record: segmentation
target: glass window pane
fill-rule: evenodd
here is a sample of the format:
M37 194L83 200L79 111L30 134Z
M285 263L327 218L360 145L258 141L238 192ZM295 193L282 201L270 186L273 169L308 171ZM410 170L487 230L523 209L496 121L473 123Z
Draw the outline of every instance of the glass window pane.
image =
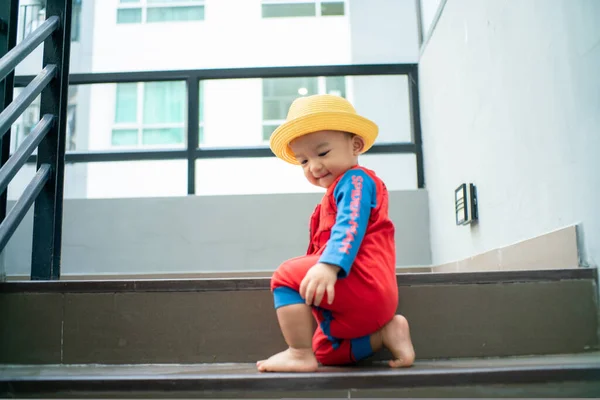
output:
M263 79L263 120L282 120L286 118L289 107L294 100L300 96L318 94L318 78L314 77L302 77L298 78L281 78Z
M204 81L200 81L199 84L199 121L201 124L204 120Z
M318 81L316 77L299 77L297 78L271 78L263 79L263 95L268 96L292 96L297 97L301 95L308 95L317 94L318 88Z
M204 129L203 125L204 121L204 81L200 81L199 84L199 139L198 141L199 145L205 144L204 143L205 138L204 135Z
M142 19L142 10L138 8L133 8L129 9L117 9L117 24L134 23L140 23Z
M412 190L417 189L416 155L412 154L369 154L368 152L358 158L360 165L373 170L385 183L388 190Z
M150 120L144 123L141 118L125 118L127 109L131 108L131 115L136 107L140 108L141 99L132 105L126 107L122 101L126 96L116 95L116 93L133 94L133 89L145 90L135 84L109 84L75 85L69 87L69 101L67 125L67 151L105 151L117 146L140 147L146 144L152 144L165 143L172 147L175 142L178 148L184 148L186 141L186 121L185 117L187 100L185 86L175 81L164 93L151 85L149 98L146 102L150 110L146 114L146 118ZM148 132L142 141L142 130L169 129L177 128L171 132ZM155 101L160 92L164 97L163 101ZM134 141L133 134L127 131L137 131L138 138ZM24 127L20 127L18 132L22 133ZM259 93L256 98L260 99ZM114 130L119 133L113 134Z
M75 193L80 192L80 198L115 198L185 196L187 192L187 160L158 160L156 161L138 161L83 163L73 164L86 170L69 179L68 174L65 183L65 190ZM67 165L67 173L69 170L69 165Z
M306 78L294 81L295 85L286 85L287 78L268 79L205 80L201 93L203 137L202 144L208 147L230 147L261 146L269 138L273 128L285 120L290 104L300 96L297 91L299 81L310 88L310 94L317 92L339 94L349 99L358 112L373 120L380 128L378 143L411 142L411 130L408 94L408 82L405 76L387 75L385 76L363 76ZM291 94L277 96L270 93ZM278 82L283 82L283 88L279 87ZM317 88L319 81L321 87Z
M38 123L40 119L40 105L41 95L38 95L11 126L10 154L14 153ZM66 134L66 151L74 150L76 145L76 124L77 104L78 94L80 91L80 86L68 86L68 93L67 115ZM16 87L13 92L13 101L22 93L23 89ZM35 148L32 154L37 154L37 148Z
M111 144L114 146L134 146L138 144L138 129L114 129L112 132L112 137Z
M262 144L262 87L261 79L230 79L226 80L206 80L202 89L203 102L203 144L208 147L232 147L255 146Z
M88 140L88 136L83 124L88 124L87 117L90 111L86 108L89 103L89 85L73 85L68 87L68 100L67 113L66 136L66 151L83 150L82 143ZM105 94L107 101L107 108L104 112L105 115L110 115L115 108L116 100L114 85L105 85L111 88ZM104 117L104 122L110 126L106 132L106 141L110 142L112 134L111 130L115 120L111 117ZM17 131L21 133L26 126L20 126ZM36 105L35 101L30 107ZM83 118L83 113L87 114ZM11 140L11 148L13 143Z
M326 77L326 93L343 97L346 97L346 92L345 77L340 76L338 77Z
M175 82L150 82L144 84L144 116L143 120L144 124L153 123L184 123L186 108L186 94L185 83L181 81Z
M408 86L407 76L399 75L392 75L376 76L368 75L366 76L354 76L346 78L352 82L352 95L350 99L358 113L374 121L379 126L379 135L376 143L412 142Z
M278 126L279 125L271 125L265 124L263 127L263 140L268 141L270 140L271 135L273 132Z
M316 16L316 7L315 3L292 3L288 4L262 4L262 17L265 18L292 17L297 17Z
M187 196L187 160L157 160L155 161L139 161L84 163L66 164L65 169L64 195L66 199L79 198L110 198ZM19 198L35 174L36 168L35 164L25 164L13 179L8 188L8 200L15 200Z
M118 83L116 89L115 116L115 123L129 123L137 121L137 97L138 83Z
M263 158L250 158L204 159L196 160L196 195L232 195L278 193L296 193L325 192L322 188L314 186L306 180L301 167L286 163L274 157L267 157ZM255 179L258 175L262 179ZM215 171L220 171L216 175Z
M69 88L69 113L68 150L86 151L102 151L112 148L112 130L175 128L184 128L182 141L180 132L174 141L183 147L186 142L186 130L187 98L184 82L174 82L165 90L164 84L169 82L157 82L144 89L148 98L145 113L146 122L117 122L111 115L116 109L117 98L115 84L76 85ZM293 96L265 98L262 94L266 88L262 79L203 80L200 90L200 119L199 124L202 128L200 143L208 147L235 147L262 146L271 133L269 126L277 126L286 118L289 104L300 95ZM346 96L360 113L376 122L379 127L378 143L411 142L411 132L408 90L408 82L405 76L387 75L383 76L353 76L345 77ZM11 144L19 142L25 137L24 130L29 131L37 121L33 116L40 112L31 108L32 116L24 127L13 128ZM327 79L315 78L326 82L326 86L340 88L342 80L339 76ZM265 110L279 110L277 115ZM18 129L19 139L14 139Z
M285 119L286 115L286 111L281 106L281 102L278 100L263 100L263 120L274 120Z
M72 9L71 38L71 42L79 42L80 38L81 26L81 8L82 10L81 0L77 1L73 1Z
M138 3L141 1L139 0L120 0L120 3Z
M38 95L36 98L25 110L12 125L11 128L10 154L13 154L19 147L38 123L40 119L40 105L41 95ZM24 88L14 88L13 95L13 101L20 95ZM33 152L37 155L37 147Z
M9 201L14 201L18 200L23 193L27 186L35 176L37 168L35 164L27 163L20 169L10 182L8 186L8 192L7 197Z
M321 3L321 14L324 16L343 16L344 14L344 2L323 2L325 3Z
M142 144L147 145L165 145L180 144L184 143L184 128L159 128L157 129L143 129L142 136Z
M204 6L189 6L187 7L149 7L147 10L147 22L157 22L180 21L197 21L204 20Z
M231 195L254 194L297 193L324 192L324 189L314 186L307 181L300 166L288 164L274 157L245 159L239 158L215 159L204 159L196 161L196 195ZM360 164L375 171L385 182L388 190L411 190L417 188L416 169L415 158L413 154L388 154L384 155L367 153L359 158ZM220 171L216 175L213 171ZM255 179L258 175L262 179Z

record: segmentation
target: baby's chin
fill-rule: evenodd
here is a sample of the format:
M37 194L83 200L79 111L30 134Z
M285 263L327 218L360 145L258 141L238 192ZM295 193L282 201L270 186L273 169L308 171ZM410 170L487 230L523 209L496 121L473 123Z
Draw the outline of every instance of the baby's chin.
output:
M326 189L330 187L333 183L335 181L335 177L331 176L329 176L325 179L321 180L321 181L316 183L315 185Z
M333 181L330 181L328 180L324 182L320 182L319 180L308 180L312 185L318 187L326 189L330 187Z
M312 185L317 187L326 189L330 186L332 185L330 184L324 185L317 182L310 182Z

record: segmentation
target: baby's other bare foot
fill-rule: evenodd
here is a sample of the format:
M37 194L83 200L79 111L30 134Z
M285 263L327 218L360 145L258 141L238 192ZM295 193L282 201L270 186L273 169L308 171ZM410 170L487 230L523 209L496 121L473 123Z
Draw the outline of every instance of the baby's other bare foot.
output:
M266 360L258 361L257 363L257 367L260 372L312 372L316 371L318 367L318 363L311 349L300 349L288 348L288 349L272 356Z
M405 317L400 315L396 315L381 331L384 346L393 354L394 360L389 360L389 366L394 368L405 367L410 367L413 363L415 358L415 354L410 335L409 324Z

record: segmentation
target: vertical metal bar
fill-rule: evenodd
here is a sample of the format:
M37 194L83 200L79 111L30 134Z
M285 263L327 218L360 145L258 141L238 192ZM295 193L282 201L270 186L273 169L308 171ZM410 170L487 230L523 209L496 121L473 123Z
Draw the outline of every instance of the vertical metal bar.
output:
M4 56L8 51L16 46L18 19L19 0L0 1L0 23L3 29L0 33L0 58ZM0 101L2 101L1 108L3 110L12 102L14 90L14 70L0 83ZM0 167L4 166L8 160L10 153L11 130L9 129L6 133L0 140ZM8 187L0 193L0 222L5 219L7 210L7 197Z
M22 30L21 35L21 40L23 40L25 36L26 24L29 7L30 6L27 5L23 6Z
M187 81L188 108L187 113L187 139L188 183L188 195L195 195L195 184L196 170L195 166L196 160L196 150L199 145L199 106L200 102L199 95L199 80L195 77L189 77Z
M416 18L418 34L418 41L419 51L423 43L423 35L424 37L423 28L423 15L422 0L415 0L416 14Z
M38 168L43 164L50 164L52 168L52 175L40 193L34 208L33 245L31 280L59 279L61 255L64 176L64 161L66 138L66 127L68 96L68 82L70 54L70 37L72 6L72 0L46 0L46 19L57 15L61 21L60 28L47 39L44 44L43 66L54 64L60 67L57 78L42 92L40 110L41 115L51 114L56 116L57 122L49 132L38 148L37 164Z
M408 75L409 96L412 142L416 145L417 180L418 182L418 188L425 188L424 164L423 159L422 138L419 95L418 72L418 65L414 65Z

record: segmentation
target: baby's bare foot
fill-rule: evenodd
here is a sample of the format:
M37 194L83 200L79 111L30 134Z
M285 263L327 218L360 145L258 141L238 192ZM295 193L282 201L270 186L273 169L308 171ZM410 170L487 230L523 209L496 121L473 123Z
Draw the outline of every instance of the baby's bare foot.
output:
M409 367L413 364L415 357L415 352L411 341L408 321L402 315L396 315L381 331L384 346L392 353L395 359L390 361L389 362L390 367L396 368L403 367Z
M288 349L272 356L266 360L258 361L257 366L258 370L262 372L313 372L317 370L318 364L316 359L311 349L298 349L288 348Z

